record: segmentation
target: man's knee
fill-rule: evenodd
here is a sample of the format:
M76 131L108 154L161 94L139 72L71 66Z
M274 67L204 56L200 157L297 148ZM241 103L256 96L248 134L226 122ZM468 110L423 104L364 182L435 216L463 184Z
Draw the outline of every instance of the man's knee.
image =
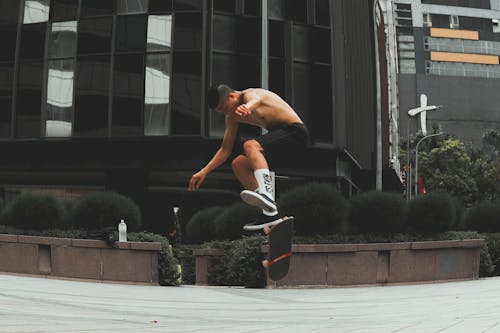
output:
M232 160L231 165L234 172L238 171L246 167L247 163L248 165L247 157L242 155L240 155L235 158L235 159Z
M261 145L258 141L252 139L252 140L245 141L243 144L243 147L246 154L251 153L257 151L263 151L263 149Z

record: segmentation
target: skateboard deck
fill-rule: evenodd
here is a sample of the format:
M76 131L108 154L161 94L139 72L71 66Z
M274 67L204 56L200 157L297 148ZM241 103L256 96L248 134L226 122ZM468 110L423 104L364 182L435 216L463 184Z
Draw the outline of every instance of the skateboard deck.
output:
M265 233L268 234L269 240L269 252L268 259L263 261L263 266L269 269L268 270L269 278L274 281L280 280L286 276L288 272L292 253L291 247L292 247L293 228L294 218L292 217L285 217L284 221L270 228L264 229Z

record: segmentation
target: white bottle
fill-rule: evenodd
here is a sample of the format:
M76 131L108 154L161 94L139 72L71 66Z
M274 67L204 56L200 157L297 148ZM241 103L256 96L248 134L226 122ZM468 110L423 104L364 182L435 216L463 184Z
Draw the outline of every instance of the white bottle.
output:
M119 236L119 242L126 242L127 240L127 227L123 219L122 219L120 223L119 224L118 228Z

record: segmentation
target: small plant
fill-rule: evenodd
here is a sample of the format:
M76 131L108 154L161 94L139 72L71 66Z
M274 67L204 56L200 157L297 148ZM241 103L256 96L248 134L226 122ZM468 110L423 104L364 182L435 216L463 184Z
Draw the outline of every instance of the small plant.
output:
M282 215L291 215L295 217L295 221L294 225L296 234L303 236L309 236L317 234L346 233L346 224L349 208L349 204L339 191L329 184L313 183L294 188L283 194L278 201L278 206Z
M452 197L445 193L432 193L428 194L422 195L410 201L408 209L408 224L413 232L428 234L443 232L453 229L456 224L456 218L457 211Z
M405 225L406 219L406 202L400 195L395 193L379 192L374 191L361 194L350 199L351 206L349 219L351 232L360 233L387 234L404 232L406 227Z
M479 232L484 232L493 233L500 232L500 202L484 202L469 210L466 214L465 220L465 224L468 229L475 230Z
M126 220L128 231L137 231L141 226L141 214L137 205L130 199L120 194L113 192L94 192L84 197L75 203L69 219L76 228L80 228L92 230L97 230L106 227L113 227L117 226L121 219Z

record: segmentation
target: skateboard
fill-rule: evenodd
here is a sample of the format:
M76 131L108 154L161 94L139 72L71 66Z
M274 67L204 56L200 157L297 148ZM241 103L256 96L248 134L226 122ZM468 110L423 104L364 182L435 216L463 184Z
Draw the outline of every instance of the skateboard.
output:
M293 229L294 217L284 217L282 222L272 227L268 227L264 228L264 232L269 238L269 250L268 259L262 262L263 266L268 269L269 278L274 281L280 280L286 276L288 272L290 263L290 258L292 254L292 250L291 249L292 245Z

